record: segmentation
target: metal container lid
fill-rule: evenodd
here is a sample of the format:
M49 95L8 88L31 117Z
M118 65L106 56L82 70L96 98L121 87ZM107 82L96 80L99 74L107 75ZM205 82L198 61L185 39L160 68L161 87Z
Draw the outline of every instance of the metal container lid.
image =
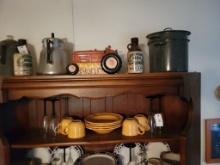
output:
M184 30L174 30L171 28L165 28L163 31L152 33L146 36L148 39L153 40L163 39L167 38L174 39L187 39L188 37L189 34L190 36L191 32Z

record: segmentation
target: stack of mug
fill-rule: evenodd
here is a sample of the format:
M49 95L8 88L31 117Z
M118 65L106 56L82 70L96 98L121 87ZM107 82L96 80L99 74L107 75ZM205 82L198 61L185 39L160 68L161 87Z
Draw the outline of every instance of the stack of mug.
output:
M150 130L149 123L148 125L148 120L146 116L142 114L138 114L133 117L126 118L123 122L122 127L122 135L127 136L132 136L143 135L145 132Z
M147 117L145 115L141 114L138 114L133 117L125 118L122 124L122 135L127 136L134 136L141 135L145 134L145 132L150 130L150 128ZM67 135L68 138L75 139L82 138L86 136L85 126L84 122L78 119L74 119L70 117L64 117L58 125L58 127L57 132L64 135Z

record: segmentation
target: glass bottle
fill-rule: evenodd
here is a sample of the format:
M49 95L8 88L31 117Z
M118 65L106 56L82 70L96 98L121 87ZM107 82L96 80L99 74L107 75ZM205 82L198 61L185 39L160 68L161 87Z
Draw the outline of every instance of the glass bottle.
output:
M164 116L162 111L161 98L163 95L159 95L157 96L158 102L158 107L157 111L154 115L155 124L156 128L156 132L159 136L160 135L164 132Z
M17 48L18 52L14 54L13 60L14 66L14 74L15 76L19 76L32 75L33 71L32 60L32 56L29 51L27 45L27 41L24 39L19 39Z
M133 37L135 38L131 38L131 43L127 45L128 50L127 57L128 65L127 63L128 67L128 73L143 73L144 71L144 58L143 53L140 48L139 46L139 42L137 37Z
M152 106L153 108L152 103L152 99L154 98L150 98L150 105L148 113L148 120L150 128L150 133L151 135L155 134L155 122L154 115L152 111Z

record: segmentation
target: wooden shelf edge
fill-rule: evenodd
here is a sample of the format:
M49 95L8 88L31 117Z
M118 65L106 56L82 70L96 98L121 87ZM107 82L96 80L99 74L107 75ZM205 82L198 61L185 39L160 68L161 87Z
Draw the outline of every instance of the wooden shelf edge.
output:
M123 143L133 143L138 142L142 143L155 142L161 142L178 141L182 139L184 139L184 137L180 135L169 135L155 136L151 136L148 132L143 135L132 137L128 137L121 135L121 131L120 129L108 134L97 134L89 131L87 134L85 138L79 139L70 139L65 136L61 135L57 135L56 137L52 137L44 138L42 134L35 133L31 133L30 136L26 136L21 138L16 138L16 140L11 140L10 144L11 148L18 149L41 147L53 147L62 146L81 145L85 146L94 145L103 145ZM40 136L34 136L34 134L38 134Z

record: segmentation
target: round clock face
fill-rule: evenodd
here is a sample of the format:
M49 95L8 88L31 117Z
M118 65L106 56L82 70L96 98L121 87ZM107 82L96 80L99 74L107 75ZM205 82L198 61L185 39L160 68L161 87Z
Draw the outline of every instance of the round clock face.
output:
M78 65L76 64L71 64L67 66L67 71L69 74L73 74L73 75L78 73L79 69Z
M106 65L109 69L113 69L116 68L117 64L118 64L118 62L115 58L111 57L110 56L107 60L106 58Z
M104 55L101 61L101 66L104 71L109 74L113 74L119 71L121 67L122 64L121 59L117 54L113 53L108 53L110 54L106 54L105 57Z
M75 72L76 71L76 67L74 65L70 65L69 68L70 73L71 72Z

